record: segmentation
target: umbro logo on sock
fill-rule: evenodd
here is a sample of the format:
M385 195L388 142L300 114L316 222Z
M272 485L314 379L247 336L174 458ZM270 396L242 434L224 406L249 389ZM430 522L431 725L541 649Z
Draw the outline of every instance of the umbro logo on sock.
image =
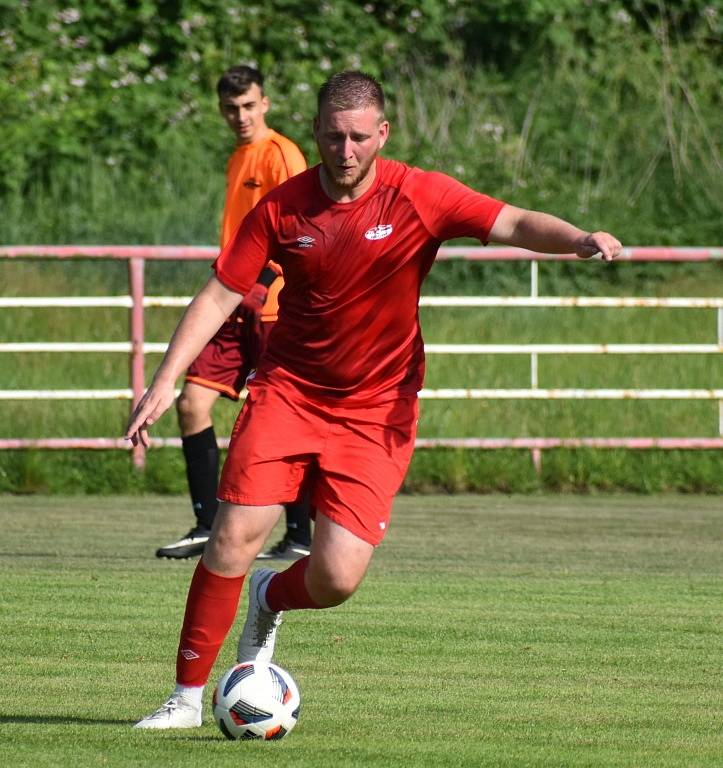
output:
M200 658L200 655L194 651L190 649L181 649L180 653L187 661L191 661Z

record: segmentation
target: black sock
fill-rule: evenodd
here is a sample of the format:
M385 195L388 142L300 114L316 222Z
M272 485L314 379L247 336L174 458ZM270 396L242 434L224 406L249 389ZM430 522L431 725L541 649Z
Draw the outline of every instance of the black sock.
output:
M201 432L181 438L182 442L188 482L194 513L200 526L210 529L218 507L217 493L219 466L219 453L214 428L211 426Z
M309 503L305 501L301 503L285 504L287 535L296 543L309 546L311 542L311 527L309 515Z

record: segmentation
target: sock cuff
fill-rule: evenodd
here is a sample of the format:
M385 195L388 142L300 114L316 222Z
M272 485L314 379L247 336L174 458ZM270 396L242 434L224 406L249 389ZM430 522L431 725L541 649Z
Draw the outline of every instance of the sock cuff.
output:
M190 435L182 437L182 445L185 457L188 459L192 459L206 453L207 451L217 449L217 441L213 424L200 432Z
M305 573L309 563L309 557L307 556L296 561L284 571L279 572L267 582L264 600L271 611L279 611L299 609L318 609L322 607L312 599L305 585Z
M202 559L198 563L193 578L194 586L199 587L202 593L215 598L223 598L229 595L233 596L239 592L239 583L242 584L245 578L245 574L238 577L228 577L217 574L209 570L205 565Z
M199 708L202 704L205 685L197 686L189 686L177 682L173 693L181 693L187 701L189 701Z

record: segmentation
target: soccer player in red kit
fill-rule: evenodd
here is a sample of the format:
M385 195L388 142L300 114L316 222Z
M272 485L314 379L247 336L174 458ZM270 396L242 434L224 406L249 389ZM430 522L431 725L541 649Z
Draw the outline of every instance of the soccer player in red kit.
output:
M517 208L481 194L446 176L377 157L389 134L381 85L361 72L345 72L333 76L320 88L314 131L322 163L288 181L260 201L216 261L214 274L186 311L151 386L131 418L126 437L147 444L147 430L172 402L175 380L199 348L253 284L259 271L269 259L281 265L286 279L277 322L235 428L219 489L221 503L212 534L191 582L177 656L175 689L165 704L137 724L141 728L177 728L200 726L203 687L235 616L245 575L282 510L281 504L309 492L317 513L313 551L282 572L258 569L250 578L248 615L238 645L238 660L271 660L283 610L328 608L346 601L361 584L374 550L388 530L391 505L409 464L415 439L418 390L422 387L424 356L418 314L420 287L443 240L464 235L544 252L574 252L583 259L599 252L608 261L620 253L621 244L605 232L589 233L551 215Z

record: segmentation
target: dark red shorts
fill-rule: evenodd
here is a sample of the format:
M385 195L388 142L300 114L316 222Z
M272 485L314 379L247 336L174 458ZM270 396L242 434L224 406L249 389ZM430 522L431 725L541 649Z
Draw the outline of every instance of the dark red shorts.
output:
M233 400L238 400L247 380L249 373L256 368L261 353L265 347L273 322L262 322L260 335L256 333L251 323L239 322L235 316L223 324L219 330L189 367L186 374L186 381L218 391L221 395Z
M219 499L237 504L259 506L297 501L308 491L314 508L361 539L375 545L381 542L388 527L393 499L405 476L414 448L418 413L417 396L404 396L390 402L368 406L347 406L333 402L310 401L291 385L250 380L247 398L235 425L218 492Z

